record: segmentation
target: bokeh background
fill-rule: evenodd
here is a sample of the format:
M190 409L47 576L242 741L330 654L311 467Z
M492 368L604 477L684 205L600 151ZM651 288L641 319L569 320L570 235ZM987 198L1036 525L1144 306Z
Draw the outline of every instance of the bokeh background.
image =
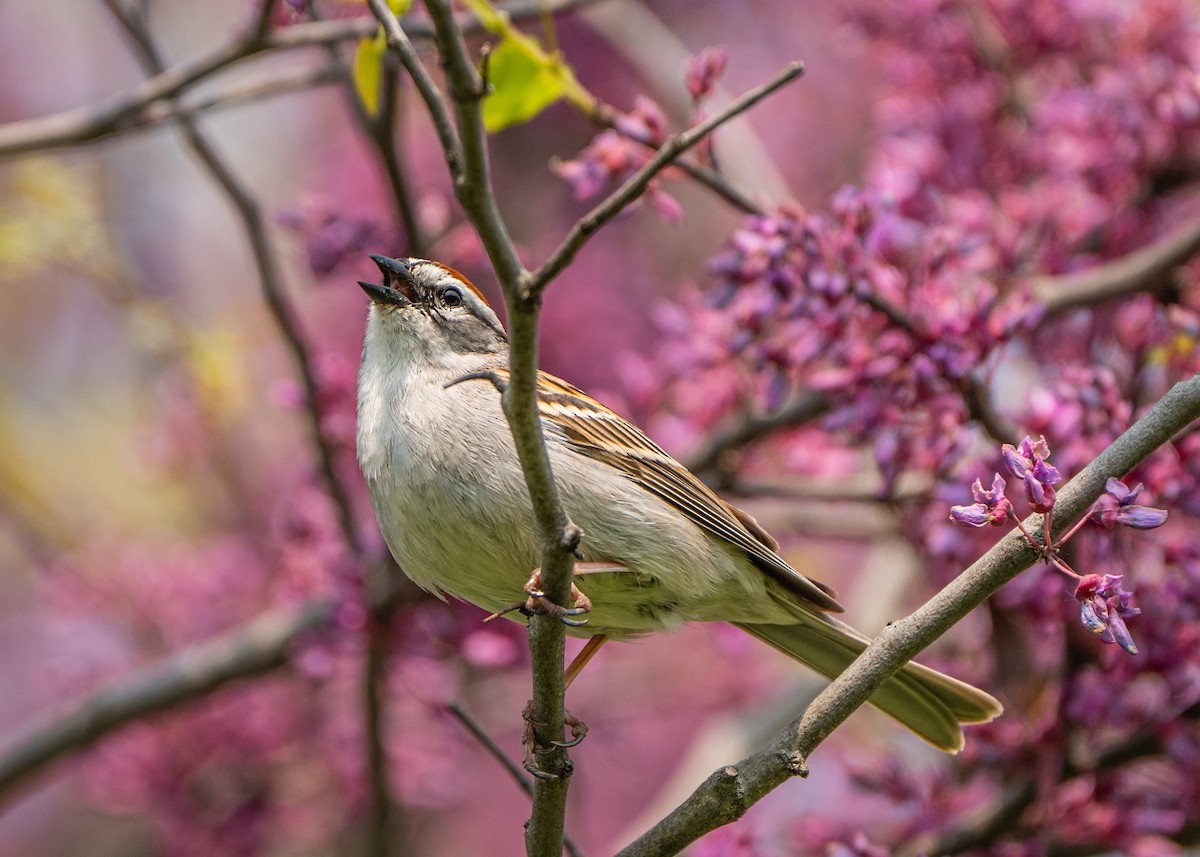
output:
M0 25L0 756L91 694L266 614L287 622L314 603L323 607L272 668L124 725L28 776L0 785L0 852L18 855L359 854L367 847L371 796L363 687L368 639L384 657L382 715L394 854L521 854L526 797L445 707L456 699L513 759L519 757L520 710L529 693L523 629L481 624L479 611L403 593L384 615L370 615L363 600L388 570L353 457L354 387L366 302L354 280L375 276L365 253L414 253L351 91L333 69L317 83L197 114L198 127L257 204L315 384L318 422L360 546L349 546L315 446L306 390L264 291L240 217L172 123L19 153L4 148L27 120L96 107L135 89L146 76L103 2L2 0ZM1082 270L1149 244L1193 217L1200 33L1191 3L879 3L689 0L607 0L556 18L556 38L585 86L622 111L649 97L676 129L696 118L683 78L688 58L706 46L725 45L729 63L708 110L802 58L806 76L718 134L713 162L768 213L785 201L812 232L857 248L820 251L852 268L860 252L944 290L906 307L931 318L978 310L964 294L989 278L1007 299L1033 276ZM1195 735L1167 728L1200 699L1194 643L1171 636L1135 669L1072 623L1079 608L1058 578L1038 572L1000 607L963 624L933 660L1019 704L957 767L872 711L858 712L813 761L814 778L781 787L736 827L701 840L692 854L908 854L1009 800L1012 782L1037 792L981 847L994 854L1095 853L1097 843L1144 855L1178 853L1196 827ZM650 427L655 437L685 459L737 412L775 408L821 356L772 353L768 390L723 367L763 368L736 335L794 342L751 307L709 297L732 282L758 288L755 241L775 229L674 173L658 187L679 203L635 207L594 238L548 293L542 324L542 364ZM922 399L883 408L875 399L906 384L840 357L821 378L858 396L834 419L722 461L717 478L780 539L793 565L837 587L853 624L870 632L914 606L997 534L960 538L945 523L948 504L970 502L969 482L999 466L998 444L958 432L973 416ZM793 716L821 684L782 657L731 629L712 625L606 649L571 690L569 705L592 729L576 752L568 830L587 854L610 853ZM946 328L950 349L979 363L1009 424L1071 446L1069 476L1194 363L1193 273L1184 269L1167 298L1141 298L1005 331ZM563 103L491 139L497 195L527 265L543 259L588 204L559 173L598 133L586 117ZM501 305L484 256L455 203L424 111L402 81L394 133L422 251L462 270ZM241 0L137 3L168 66L218 50L251 22L256 10ZM356 39L280 51L236 64L186 93L193 100L351 60ZM1111 782L1076 765L1080 734L1119 729L1169 745L1172 761ZM1186 516L1197 507L1187 448L1159 466L1150 497ZM1192 557L1153 541L1141 548L1146 581L1190 580ZM1083 552L1090 571L1120 573L1131 547L1118 542ZM1097 726L1105 685L1133 690L1135 712ZM281 34L311 21L306 4L281 3L270 23ZM334 23L367 15L364 5L334 2L315 10ZM944 272L929 260L942 252L964 261ZM1191 606L1196 590L1185 588L1162 598ZM872 330L836 322L847 342ZM1056 714L1091 691L1063 727ZM1187 627L1183 609L1155 627Z

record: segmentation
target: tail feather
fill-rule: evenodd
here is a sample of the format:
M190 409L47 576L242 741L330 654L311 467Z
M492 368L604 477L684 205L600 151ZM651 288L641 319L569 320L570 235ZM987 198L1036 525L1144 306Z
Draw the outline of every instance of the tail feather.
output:
M936 747L951 752L960 751L964 742L961 724L987 722L1003 712L999 702L984 691L911 661L873 693L869 702ZM776 625L737 623L738 627L829 678L836 678L866 647L870 641L844 623L832 618L803 611L797 613L798 624Z

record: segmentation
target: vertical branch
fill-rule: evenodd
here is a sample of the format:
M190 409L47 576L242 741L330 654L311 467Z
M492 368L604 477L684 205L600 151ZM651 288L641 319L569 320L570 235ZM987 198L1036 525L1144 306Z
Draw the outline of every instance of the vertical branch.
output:
M252 250L264 298L291 352L302 380L310 428L326 486L337 510L341 529L349 550L361 561L363 553L349 494L338 475L334 445L322 429L319 389L308 345L300 330L300 320L282 290L275 257L268 239L266 224L259 205L250 191L242 184L192 118L178 110L173 99L167 103L185 141L236 210ZM366 624L363 685L363 713L372 802L368 841L370 857L386 857L389 850L391 802L388 781L380 687L386 660L382 639L373 620ZM134 47L139 62L148 75L162 74L165 65L143 17L121 7L119 0L103 0ZM270 19L276 0L264 0L246 37L247 44L261 43L268 36Z
M451 90L464 157L464 172L455 182L456 195L478 232L503 288L508 312L511 343L510 381L502 400L534 507L542 553L541 574L542 588L553 603L569 605L573 560L582 532L569 521L560 501L538 415L537 379L540 296L531 294L526 285L528 274L519 261L492 188L480 102L487 88L468 56L462 35L454 20L448 0L426 0ZM533 616L529 624L533 700L529 712L537 747L550 748L563 739L565 630L556 616ZM526 854L553 857L562 854L568 784L573 765L565 749L556 747L540 758L542 770L551 776L535 782L531 816L526 829Z
M502 400L533 506L542 553L541 568L543 590L552 602L569 603L573 559L581 534L564 513L555 484L537 410L537 330L540 296L532 296L524 284L527 274L516 253L492 189L480 105L485 86L471 62L448 2L436 0L427 1L452 96L455 123L451 121L449 109L384 0L367 0L374 14L384 27L390 47L398 54L427 106L443 147L456 196L481 239L504 292L509 318L510 352L510 379ZM554 748L540 759L541 769L550 776L536 780L531 818L526 829L526 853L556 857L563 851L567 786L572 767L566 750L552 745L563 739L565 635L559 619L536 615L530 620L529 641L532 659L532 701L529 715L538 746Z
M386 857L391 851L393 803L391 797L386 749L382 694L386 676L388 649L384 624L387 620L371 616L368 621L365 632L365 665L363 677L364 720L371 800L368 824L366 854L370 857Z
M351 72L342 58L337 43L328 43L326 50L340 77L345 100L363 134L373 145L385 175L396 220L402 230L408 255L425 256L425 237L421 233L412 200L411 187L406 168L396 143L396 129L401 91L399 86L398 69L394 60L383 64L378 113L373 116L368 113L354 85ZM315 9L309 13L318 20Z
M250 191L241 183L191 117L179 111L173 98L167 101L187 146L202 164L237 212L253 255L264 299L291 353L301 378L312 439L318 453L319 467L328 492L336 507L343 535L354 554L361 554L362 549L348 492L337 474L335 449L320 425L319 388L308 345L300 329L299 318L283 293L276 263L260 208ZM133 46L138 62L148 76L163 74L165 66L144 21L121 6L118 0L103 0ZM276 0L264 0L252 28L242 40L265 39L271 13Z

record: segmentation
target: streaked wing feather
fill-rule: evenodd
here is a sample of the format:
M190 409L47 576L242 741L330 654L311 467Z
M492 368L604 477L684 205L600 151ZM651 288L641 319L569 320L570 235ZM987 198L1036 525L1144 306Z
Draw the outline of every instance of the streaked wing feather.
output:
M707 486L626 420L593 400L577 388L547 373L539 373L540 416L560 429L570 446L580 453L611 466L648 491L674 506L704 530L742 550L755 564L791 591L827 611L842 612L832 589L797 572L776 553L777 543L748 515L717 497ZM497 373L506 377L507 370Z

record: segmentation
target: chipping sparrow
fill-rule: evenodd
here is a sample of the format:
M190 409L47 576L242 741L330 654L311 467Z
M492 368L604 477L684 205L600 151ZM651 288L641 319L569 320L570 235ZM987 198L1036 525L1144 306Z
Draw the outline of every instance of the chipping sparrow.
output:
M538 597L536 579L526 584L541 557L528 494L496 387L508 378L508 338L482 294L459 272L432 261L371 256L383 273L383 284L360 283L371 299L359 378L357 449L379 526L397 562L418 585L443 597L446 593L495 613L505 612L524 591ZM584 660L607 638L625 639L695 621L728 621L828 677L837 676L862 650L869 640L826 612L842 612L832 589L795 571L776 553L777 543L749 516L726 503L631 424L569 384L542 372L539 376L539 412L564 508L583 533L576 611L588 610L585 624L566 615L568 634L590 638ZM873 694L871 702L932 744L951 752L963 746L961 723L986 722L1000 713L1000 704L984 691L911 662Z

